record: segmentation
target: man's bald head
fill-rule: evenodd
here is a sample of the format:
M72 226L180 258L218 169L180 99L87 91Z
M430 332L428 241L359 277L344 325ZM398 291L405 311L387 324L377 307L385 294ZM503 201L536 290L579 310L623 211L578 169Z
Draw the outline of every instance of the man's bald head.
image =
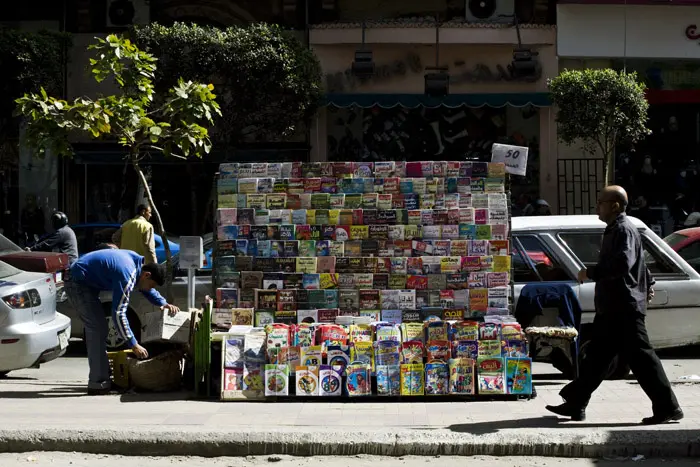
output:
M616 185L611 185L604 188L601 194L600 201L618 203L620 207L620 212L624 212L628 204L628 196L624 188L620 186Z
M628 197L626 191L621 186L611 185L604 188L600 194L597 205L597 210L600 220L609 224L615 220L620 214L625 212L628 204Z

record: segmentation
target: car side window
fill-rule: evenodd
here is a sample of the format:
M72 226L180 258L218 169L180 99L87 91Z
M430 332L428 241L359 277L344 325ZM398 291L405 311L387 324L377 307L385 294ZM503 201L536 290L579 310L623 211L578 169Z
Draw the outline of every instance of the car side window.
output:
M548 250L537 236L531 235L519 235L515 237L512 256L513 264L514 281L518 283L560 281L567 281L572 279L569 275L560 265L556 259Z
M642 241L644 252L645 262L652 275L684 274L681 270L664 256L652 242L646 237L642 235Z
M559 237L569 248L573 253L583 264L587 268L597 265L602 239L602 232L583 232L581 233L560 233Z
M694 242L682 248L677 252L682 258L688 262L697 261L700 257L700 242Z

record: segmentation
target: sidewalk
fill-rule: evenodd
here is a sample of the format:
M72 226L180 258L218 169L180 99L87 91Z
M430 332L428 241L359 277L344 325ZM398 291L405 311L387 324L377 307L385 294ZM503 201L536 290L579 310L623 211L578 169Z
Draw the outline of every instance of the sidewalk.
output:
M37 370L12 373L12 378L0 381L0 452L51 451L73 451L106 454L230 456L275 454L306 455L519 455L575 457L630 456L642 454L648 457L671 457L700 456L700 384L674 384L675 390L687 417L681 423L647 428L638 424L641 418L651 414L650 404L635 381L607 381L593 397L585 423L564 422L548 415L544 405L561 403L558 393L564 381L549 378L537 380L538 398L531 401L495 402L367 402L331 403L325 402L265 403L182 400L189 394L146 395L136 394L102 397L84 397L84 382L87 366L84 358L65 358ZM672 379L693 370L665 362ZM687 363L697 369L697 359ZM535 374L542 374L541 367L536 365Z

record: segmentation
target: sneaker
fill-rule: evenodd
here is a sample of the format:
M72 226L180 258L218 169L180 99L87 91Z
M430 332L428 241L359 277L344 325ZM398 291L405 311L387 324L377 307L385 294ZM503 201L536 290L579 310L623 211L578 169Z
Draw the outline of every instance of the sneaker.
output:
M653 425L666 423L672 421L679 421L684 418L684 412L679 408L665 414L654 414L653 416L645 418L641 421L643 425Z
M546 409L551 412L564 417L569 417L573 421L583 421L586 419L585 410L580 408L575 407L566 402L558 406L547 405Z

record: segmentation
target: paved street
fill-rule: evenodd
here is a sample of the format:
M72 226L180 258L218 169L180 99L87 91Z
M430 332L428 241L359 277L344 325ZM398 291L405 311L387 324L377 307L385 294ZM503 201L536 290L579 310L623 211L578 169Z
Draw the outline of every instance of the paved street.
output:
M0 464L4 467L89 467L122 467L126 465L136 465L140 467L170 467L174 466L193 467L257 467L264 466L287 467L376 467L379 463L383 466L402 467L416 467L428 465L439 465L443 467L464 467L465 463L472 467L616 467L650 465L653 461L635 460L628 458L595 460L531 457L498 457L476 456L466 459L462 457L416 457L394 458L370 456L336 457L321 456L304 458L283 456L266 456L239 458L223 458L207 459L199 457L173 457L161 458L90 455L74 453L37 453L0 454ZM697 460L683 460L663 459L663 465L670 467L689 467L698 465Z
M539 398L531 401L461 403L457 402L442 402L390 403L353 401L348 403L213 403L208 401L188 400L189 394L126 394L121 396L89 397L84 395L87 366L82 343L73 341L70 356L45 365L41 369L13 372L6 380L0 380L0 411L3 415L3 425L11 422L13 427L62 426L69 420L73 426L85 429L129 425L143 428L169 426L234 430L244 426L276 430L294 427L323 431L330 427L341 430L429 429L461 433L484 434L502 431L515 433L526 429L557 430L563 427L580 432L602 426L606 431L639 430L638 421L651 413L650 404L634 379L606 382L594 396L585 423L561 423L545 411L544 405L560 403L558 392L565 382L549 365L537 364L535 370ZM682 383L682 376L700 375L700 359L671 357L663 361L686 415L681 425L672 424L653 429L668 430L700 428L700 384Z

